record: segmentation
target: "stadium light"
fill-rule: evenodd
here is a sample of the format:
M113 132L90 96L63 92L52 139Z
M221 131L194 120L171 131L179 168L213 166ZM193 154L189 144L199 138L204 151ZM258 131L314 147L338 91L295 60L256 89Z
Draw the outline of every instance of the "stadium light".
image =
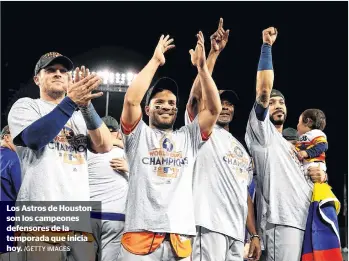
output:
M114 72L106 70L102 71L92 71L92 73L96 73L101 77L103 81L98 90L108 92L126 92L126 91L128 87L136 76L137 76L137 74L130 71L125 73L123 72ZM72 72L73 81L74 79L74 72Z
M110 92L126 92L128 87L136 76L138 75L130 71L125 73L126 72L114 72L106 70L103 71L97 71L97 76L98 75L102 78L103 82L102 83L98 88L99 92L100 91L106 92L106 110L105 115L107 116L108 115L109 103L109 98ZM74 71L72 74L74 80ZM95 71L92 71L92 73L96 73Z

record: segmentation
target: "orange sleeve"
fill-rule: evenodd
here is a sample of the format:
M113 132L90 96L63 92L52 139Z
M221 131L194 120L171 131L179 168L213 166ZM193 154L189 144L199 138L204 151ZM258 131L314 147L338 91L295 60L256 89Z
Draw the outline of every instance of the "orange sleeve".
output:
M122 131L125 135L129 135L136 127L140 121L142 117L142 114L137 121L136 120L135 124L131 125L127 124L122 121L122 118L120 118L121 125Z

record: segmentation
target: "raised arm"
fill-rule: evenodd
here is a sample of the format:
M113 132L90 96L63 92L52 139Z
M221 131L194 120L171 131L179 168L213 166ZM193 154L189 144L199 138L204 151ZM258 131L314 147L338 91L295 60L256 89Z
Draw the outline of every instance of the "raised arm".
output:
M125 95L122 114L121 117L122 125L132 128L136 125L141 117L142 113L141 106L141 102L148 89L151 82L159 66L165 65L165 58L164 54L167 50L171 49L176 46L170 44L173 42L173 39L169 39L169 34L165 37L162 35L157 45L153 56L146 66L142 70L132 82L127 91Z
M197 67L198 72L199 80L202 86L202 92L205 99L204 108L199 114L199 122L200 128L202 135L207 137L211 134L213 126L214 126L220 113L222 108L218 91L215 83L211 76L207 66L205 53L204 42L204 37L201 31L197 35L198 41L195 50L190 50L191 60L193 65Z
M220 53L225 47L228 41L229 34L229 30L223 30L223 18L220 18L219 25L217 31L213 34L212 34L210 38L211 42L211 49L206 62L210 75L212 75L215 64L218 57ZM203 100L207 99L202 95L202 89L201 84L199 79L199 75L197 75L192 86L191 92L188 100L187 107L188 112L191 117L195 118L198 113L204 109L204 104Z
M275 27L270 27L264 30L262 34L263 38L263 45L262 45L260 58L258 66L256 86L256 101L259 106L265 109L268 108L269 104L270 94L273 86L274 78L274 74L272 60L272 54L271 50L272 46L276 39L277 35L277 31Z

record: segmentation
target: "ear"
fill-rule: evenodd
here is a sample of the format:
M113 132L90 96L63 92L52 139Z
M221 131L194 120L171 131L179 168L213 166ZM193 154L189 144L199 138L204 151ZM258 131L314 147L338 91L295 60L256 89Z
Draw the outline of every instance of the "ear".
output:
M150 106L149 108L149 106L145 106L145 112L148 117L149 117Z
M33 79L36 85L39 86L39 77L37 75L33 77Z

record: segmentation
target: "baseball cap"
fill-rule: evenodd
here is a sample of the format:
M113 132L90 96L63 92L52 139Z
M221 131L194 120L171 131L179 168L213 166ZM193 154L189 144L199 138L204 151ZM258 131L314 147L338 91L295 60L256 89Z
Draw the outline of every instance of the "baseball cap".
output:
M4 136L8 134L10 134L10 130L8 125L7 125L2 129L1 134L1 138L2 140Z
M34 75L37 75L41 69L45 68L46 67L51 64L55 63L59 63L66 67L68 71L72 70L74 67L73 62L67 57L57 52L50 52L41 56L39 60L36 64L35 68Z
M178 92L178 86L176 82L172 79L168 77L163 77L156 81L156 82L152 87L148 89L146 99L146 105L149 105L151 100L156 94L156 93L160 92L164 90L168 90L170 91L176 96L177 100L177 105L179 101Z
M290 141L291 140L298 140L299 138L299 136L297 130L292 128L287 128L282 131L283 138L284 137L286 140Z
M275 89L272 89L271 93L270 94L270 98L275 97L282 97L285 101L284 95L279 91Z
M234 91L230 90L219 90L220 98L221 100L225 99L232 103L235 107L239 102L239 99L237 94Z
M110 129L112 129L112 131L118 131L119 129L119 125L118 121L114 118L110 116L106 116L102 118L102 119L106 126Z

